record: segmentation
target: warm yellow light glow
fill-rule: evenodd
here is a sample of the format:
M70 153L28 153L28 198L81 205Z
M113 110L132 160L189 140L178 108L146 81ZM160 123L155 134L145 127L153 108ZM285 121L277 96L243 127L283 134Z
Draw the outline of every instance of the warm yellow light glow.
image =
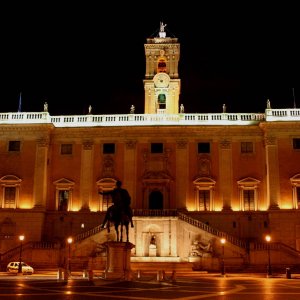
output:
M67 240L68 244L71 244L73 242L73 238L71 237L70 236Z
M217 207L219 206L215 206L214 212L215 211L222 211L223 207L221 206Z
M233 211L240 211L241 210L239 205L237 204L232 204L231 207Z
M80 210L80 207L78 205L74 205L73 203L72 208L70 211L72 211L76 212Z
M187 204L186 207L188 211L195 211L196 210L194 205L190 204Z
M20 241L22 241L26 238L25 237L24 235L20 235L19 238Z
M33 208L31 204L32 203L28 204L30 203L23 203L19 205L19 208L22 209L32 209Z
M19 199L19 208L24 209L31 209L33 208L33 204L32 204L33 202L31 198L23 198L22 196L22 199Z
M261 211L265 211L268 210L268 205L266 204L259 204L259 209L257 210Z
M293 200L289 197L284 197L286 198L281 198L281 202L279 206L281 210L282 209L291 209L295 208L293 206Z
M293 208L292 204L288 204L286 203L281 205L280 204L280 209L293 209Z
M271 241L271 236L270 235L266 235L265 238L266 241L269 242Z
M89 206L91 212L97 212L99 207L99 203L90 203Z
M223 246L226 242L226 239L225 238L221 238L220 241Z

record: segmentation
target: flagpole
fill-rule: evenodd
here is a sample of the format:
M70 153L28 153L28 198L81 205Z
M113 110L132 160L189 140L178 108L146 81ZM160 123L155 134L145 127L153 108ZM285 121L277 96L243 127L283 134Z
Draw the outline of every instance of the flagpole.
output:
M19 112L23 111L22 110L21 108L22 102L22 92L20 92L19 99L18 113Z
M293 89L293 98L294 104L294 108L296 108L295 94L294 89L293 87L292 91Z

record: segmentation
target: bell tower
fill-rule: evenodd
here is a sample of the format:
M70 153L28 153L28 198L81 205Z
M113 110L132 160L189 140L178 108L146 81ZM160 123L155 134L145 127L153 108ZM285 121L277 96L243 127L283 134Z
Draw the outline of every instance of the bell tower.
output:
M167 33L165 30L166 24L160 21L160 29L157 37L147 38L147 43L143 46L145 47L146 65L146 70L144 82L145 98L145 107L144 114L177 114L179 110L180 81L178 71L178 66L180 55L180 45L177 38L173 37L167 37Z

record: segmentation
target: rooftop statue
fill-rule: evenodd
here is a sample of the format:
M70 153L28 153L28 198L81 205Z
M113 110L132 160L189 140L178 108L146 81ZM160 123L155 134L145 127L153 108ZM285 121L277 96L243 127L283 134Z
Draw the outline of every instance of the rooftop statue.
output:
M164 32L165 30L165 26L166 28L167 24L165 24L162 22L160 22L160 32Z
M44 104L44 112L48 112L48 104L46 101Z

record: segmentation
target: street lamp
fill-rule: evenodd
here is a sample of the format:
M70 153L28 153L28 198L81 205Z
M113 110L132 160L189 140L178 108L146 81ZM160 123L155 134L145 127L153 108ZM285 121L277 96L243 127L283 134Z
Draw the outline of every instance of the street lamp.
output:
M68 247L68 263L67 270L70 275L71 270L70 266L71 252L71 245L73 241L73 238L71 237L70 236L67 240L69 246Z
M271 263L270 254L270 245L271 237L270 235L266 235L265 239L267 243L268 259L267 275L269 276L272 275Z
M19 237L20 243L20 248L19 263L18 270L18 274L22 273L22 247L23 241L25 237L24 235L20 235Z
M222 247L222 254L221 269L221 274L224 275L225 275L225 269L224 254L224 248L226 241L226 239L225 238L221 238L220 240Z

